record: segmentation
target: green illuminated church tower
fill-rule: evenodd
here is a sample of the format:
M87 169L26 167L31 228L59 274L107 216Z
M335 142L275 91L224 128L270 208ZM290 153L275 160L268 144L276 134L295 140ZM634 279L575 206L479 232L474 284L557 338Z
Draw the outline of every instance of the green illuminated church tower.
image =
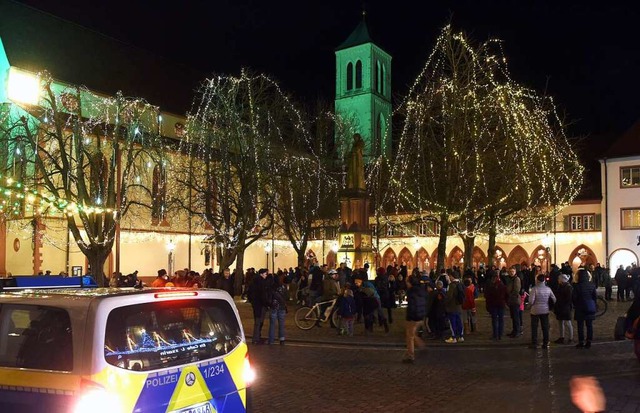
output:
M335 113L354 123L354 130L361 135L365 144L363 153L365 162L370 162L372 158L382 154L391 155L391 115L392 111L391 96L391 56L375 44L371 39L364 18L353 32L336 50L336 88Z

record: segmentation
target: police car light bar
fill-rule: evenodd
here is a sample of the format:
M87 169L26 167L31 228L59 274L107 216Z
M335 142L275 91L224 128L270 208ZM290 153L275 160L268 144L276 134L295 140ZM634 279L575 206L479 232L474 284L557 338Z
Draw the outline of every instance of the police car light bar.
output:
M161 298L174 298L193 297L198 295L198 291L179 291L175 292L166 292L153 294L156 299Z

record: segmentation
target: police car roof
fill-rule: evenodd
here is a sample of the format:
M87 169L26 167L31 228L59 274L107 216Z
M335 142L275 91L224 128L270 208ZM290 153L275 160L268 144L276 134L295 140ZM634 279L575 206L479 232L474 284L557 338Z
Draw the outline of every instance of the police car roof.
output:
M5 297L20 298L18 297L38 298L65 297L77 299L85 299L104 298L120 296L140 295L154 293L166 293L188 291L223 291L221 290L207 289L197 290L186 288L177 288L173 287L165 288L147 288L137 289L130 287L128 288L80 288L40 289L35 288L31 289L24 289L7 291L7 290L0 292L0 298Z

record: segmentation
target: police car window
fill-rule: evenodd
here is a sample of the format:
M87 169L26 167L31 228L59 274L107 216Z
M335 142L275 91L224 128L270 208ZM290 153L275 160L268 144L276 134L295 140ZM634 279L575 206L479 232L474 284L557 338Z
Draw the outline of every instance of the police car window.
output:
M217 357L229 353L241 342L240 328L235 314L230 304L223 300L202 300L191 300L162 301L122 307L112 310L108 317L105 336L105 358L108 363L124 369L143 371L165 368Z
M1 305L0 310L0 366L37 369L44 370L71 371L73 367L72 331L69 315L65 310L57 308L31 305Z

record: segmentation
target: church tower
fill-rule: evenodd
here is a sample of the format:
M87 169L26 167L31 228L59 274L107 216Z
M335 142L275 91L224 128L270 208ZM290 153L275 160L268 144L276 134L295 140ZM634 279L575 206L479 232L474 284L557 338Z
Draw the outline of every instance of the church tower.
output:
M381 154L391 155L391 116L392 112L391 95L391 56L371 41L366 22L364 18L351 34L336 50L336 87L335 110L336 114L353 123L354 133L359 133L364 141L364 160L366 164Z

